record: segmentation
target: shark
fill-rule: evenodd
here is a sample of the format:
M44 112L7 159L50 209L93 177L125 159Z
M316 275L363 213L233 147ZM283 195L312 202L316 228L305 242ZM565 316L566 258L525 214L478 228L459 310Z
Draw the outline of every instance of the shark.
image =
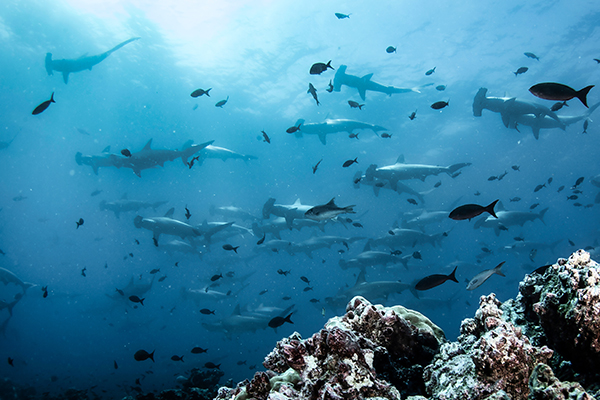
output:
M197 162L200 166L207 158L216 159L220 159L225 162L229 159L240 159L247 163L250 160L255 160L259 158L252 155L248 155L242 154L226 148L215 146L209 143L200 153Z
M520 256L525 256L531 254L531 250L551 250L552 253L554 253L556 246L563 241L559 239L553 242L538 242L520 241L516 241L512 243L501 248L500 250L506 253L514 254Z
M13 284L21 287L24 294L28 288L36 285L23 281L12 272L4 268L0 268L0 280L4 285Z
M174 214L174 208L169 209L163 217L158 217L144 218L138 215L134 219L134 224L136 228L143 228L153 232L153 236L156 244L161 234L178 236L182 239L189 237L203 236L203 232L195 227L181 221L176 220L172 218Z
M248 220L250 221L257 222L261 219L238 207L232 206L221 206L219 207L212 205L209 208L210 215L214 215L217 214L229 218L236 219L240 219L244 221Z
M347 67L346 65L340 65L336 72L333 82L333 91L340 92L342 85L357 89L360 96L363 101L366 100L366 91L374 91L384 93L388 95L414 92L419 93L422 88L433 85L433 83L426 84L415 88L399 88L391 86L386 86L375 82L371 80L373 73L368 74L361 77L351 75L346 73Z
M424 231L425 226L436 223L438 225L446 221L450 221L449 217L450 211L431 211L423 210L423 212L419 215L407 220L405 218L401 224L402 228L413 229L419 229L422 231Z
M155 210L159 207L167 203L169 201L159 201L152 203L141 201L129 200L126 192L120 199L115 201L109 202L102 200L99 205L100 210L104 211L108 210L114 213L116 218L120 218L120 213L125 212L134 211L138 211L147 208L151 208Z
M347 260L341 259L339 261L339 266L344 270L351 268L358 268L363 270L368 267L376 266L380 265L385 266L401 263L407 268L407 260L401 257L396 256L388 252L370 250L366 250L359 254L355 257Z
M18 132L10 141L0 141L0 150L8 148L16 138L18 136Z
M103 61L115 51L132 42L140 39L140 37L135 37L122 42L111 49L103 53L97 55L91 56L84 55L76 59L65 59L53 60L52 53L47 53L45 57L45 67L49 76L52 76L54 71L62 72L64 84L68 84L69 74L87 70L92 70L92 67Z
M275 198L269 198L263 207L262 214L263 212L263 219L269 219L271 214L276 216L285 218L288 229L292 230L294 219L303 219L306 212L314 206L302 205L300 199L298 199L291 205L275 204L276 200Z
M203 254L202 252L198 250L193 246L189 243L179 240L175 239L167 242L161 245L160 249L166 251L169 255L173 255L176 252L195 255L202 258Z
M224 333L229 339L234 335L250 332L255 332L258 330L263 330L267 328L269 322L273 317L278 316L284 317L290 313L294 309L295 305L291 305L277 315L272 312L257 313L255 312L249 315L242 315L239 303L230 316L222 319L214 323L202 323L202 326L207 330L213 332L219 332Z
M150 291L154 282L156 275L153 275L150 280L141 280L137 278L131 277L129 281L126 286L121 289L116 290L112 293L106 295L113 300L121 300L128 301L129 297L133 295L137 296L141 298L148 292Z
M349 244L364 238L356 237L347 238L336 236L320 236L316 237L312 237L301 242L297 243L292 243L286 250L289 254L293 255L296 253L304 253L310 259L312 259L312 252L322 248L331 248L332 245L337 244Z
M383 188L395 191L400 195L404 193L417 197L421 203L425 203L424 195L429 193L431 191L423 192L418 192L397 180L393 185L388 180L377 178L371 174L369 178L360 171L358 171L353 178L353 186L355 189L359 189L361 184L371 186L373 187L373 192L377 198L381 189ZM396 187L392 190L392 186Z
M92 167L94 174L98 175L98 171L100 167L114 167L113 159L110 150L111 146L107 146L107 147L103 149L101 154L97 155L83 155L81 152L77 152L75 157L77 165L88 165ZM113 156L118 157L117 154Z
M499 236L501 229L505 230L511 226L523 226L526 222L538 219L545 224L543 217L549 208L545 208L538 213L532 212L510 211L505 210L502 204L500 202L496 207L496 214L497 218L492 217L488 218L487 217L481 218L475 222L474 229L487 228L492 228L497 236Z
M318 123L305 123L305 119L298 119L295 125L300 127L295 133L295 137L299 138L303 137L303 134L317 135L322 144L326 145L326 137L328 134L332 134L340 132L346 132L350 134L356 130L360 130L367 129L372 130L376 135L379 131L388 130L381 126L348 119L326 119L325 121Z
M439 244L440 244L442 239L448 236L446 232L430 235L411 229L394 228L390 231L394 233L378 238L368 240L368 245L373 246L386 246L392 249L408 247L414 247L417 245L429 244L434 247Z
M458 163L446 167L418 164L406 164L404 161L404 156L400 155L397 159L395 164L390 165L378 168L376 164L371 164L365 172L366 182L375 180L388 181L392 190L397 190L397 184L399 180L419 179L424 182L428 176L433 176L445 173L451 176L461 169L471 165L471 163Z

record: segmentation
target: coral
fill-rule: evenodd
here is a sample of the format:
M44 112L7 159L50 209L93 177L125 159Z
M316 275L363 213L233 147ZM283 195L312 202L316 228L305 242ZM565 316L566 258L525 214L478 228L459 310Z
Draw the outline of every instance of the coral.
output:
M569 399L588 400L593 400L594 398L586 392L579 383L563 382L559 381L555 376L551 368L545 364L538 364L531 375L529 385L531 390L529 400L565 400Z

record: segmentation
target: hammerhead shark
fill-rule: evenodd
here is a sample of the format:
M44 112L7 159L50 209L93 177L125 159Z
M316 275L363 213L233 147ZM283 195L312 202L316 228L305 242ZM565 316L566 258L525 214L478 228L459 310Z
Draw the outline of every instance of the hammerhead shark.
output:
M53 75L53 71L58 71L62 73L65 84L68 83L69 74L86 70L91 70L93 66L97 65L105 59L111 54L122 47L131 42L140 39L140 37L134 37L119 44L113 48L99 55L89 56L84 55L76 59L68 59L52 60L52 53L47 53L45 59L45 67L48 75Z
M366 90L375 91L387 94L390 96L394 94L413 92L420 93L418 89L433 85L433 83L426 84L415 88L398 88L391 86L387 86L371 81L373 73L367 74L362 77L346 74L347 65L341 65L336 72L333 82L333 91L340 92L342 84L357 89L362 100L366 100Z
M295 125L299 127L295 134L295 136L299 138L303 137L303 134L312 134L317 135L322 143L326 146L326 135L341 132L346 132L351 133L356 130L368 129L372 130L376 135L378 131L387 130L387 129L381 126L348 119L327 119L323 122L305 123L305 119L298 119Z

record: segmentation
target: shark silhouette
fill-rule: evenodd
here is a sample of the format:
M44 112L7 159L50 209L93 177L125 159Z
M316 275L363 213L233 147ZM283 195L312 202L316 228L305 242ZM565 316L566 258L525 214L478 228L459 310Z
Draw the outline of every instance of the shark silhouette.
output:
M53 71L57 71L62 73L65 84L68 83L69 74L86 70L91 70L93 66L97 65L105 59L111 54L122 47L131 42L140 39L140 37L134 37L119 44L112 49L98 55L90 56L84 55L76 59L66 59L52 60L52 53L47 53L45 59L45 67L48 75L53 75Z

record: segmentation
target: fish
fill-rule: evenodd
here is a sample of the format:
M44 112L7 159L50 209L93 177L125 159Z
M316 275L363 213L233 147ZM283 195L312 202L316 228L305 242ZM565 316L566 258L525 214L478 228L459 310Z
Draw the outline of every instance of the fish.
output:
M141 299L136 295L133 295L129 296L129 298L130 301L135 303L139 303L143 306L144 305L143 300L144 302L145 298L141 298Z
M438 85L437 87L436 85L436 90L440 91L444 91L445 90L447 86L445 85Z
M204 308L199 310L200 313L206 315L215 315L215 310L210 310L206 308Z
M444 283L449 280L451 280L458 283L457 278L456 280L455 273L458 267L455 267L451 274L447 275L439 274L434 274L427 276L419 281L415 284L415 289L422 291L431 289L440 285Z
M564 186L560 186L557 191L559 194L563 189L564 191L565 186L563 185Z
M541 190L541 189L546 187L546 184L540 184L539 186L538 184L534 190L534 192L537 192Z
M420 252L419 251L415 251L412 255L414 259L422 260L422 256Z
M572 240L568 239L568 241L571 246L575 246L575 244Z
M313 287L309 286L306 287L302 290L305 292L312 291L313 289Z
M245 360L242 361L241 359L239 362L238 360L236 364L239 366L243 365L247 365L247 361Z
M410 204L414 205L418 205L417 201L415 199L409 198L408 197L407 202Z
M334 70L334 69L331 65L331 59L327 64L319 62L312 65L309 71L310 74L315 75L319 75L324 72L328 69L330 69Z
M594 58L593 60L597 62L597 64L600 64L600 59Z
M184 208L186 212L185 211L185 216L188 221L192 215L187 207L187 204Z
M359 137L359 133L350 133L349 136L350 139L356 138L357 140L359 139L358 135Z
M565 100L561 102L558 102L551 106L553 107L549 108L551 109L551 111L555 112L561 109L565 106L569 106L568 105Z
M586 119L583 124L583 130L582 134L587 133L587 129L589 125L589 119Z
M124 296L125 296L124 291L118 288L115 289L115 290L119 295Z
M237 249L241 246L237 246L235 247L230 244L226 244L222 246L223 249L227 251L234 251L237 255Z
M362 107L366 104L360 104L357 102L350 100L349 99L348 103L351 108L359 108L357 109L362 110Z
M292 324L291 317L293 313L293 312L285 317L278 316L274 317L268 322L268 326L272 328L276 328L282 326L285 322Z
M175 361L179 361L184 362L183 360L183 356L172 355L171 360Z
M395 48L397 47L389 46L386 49L386 51L388 54L395 53L397 49Z
M434 103L430 106L433 109L438 110L442 109L449 105L449 102L439 101Z
M43 294L43 298L47 298L48 296L48 286L43 286L42 289Z
M10 357L8 357L8 361L7 359L9 365L13 367L14 367L14 359Z
M313 173L314 175L316 172L318 167L323 160L324 159L322 159L318 161L317 164L312 167Z
M81 218L77 221L76 222L76 229L77 229L84 224L84 222L83 218Z
M525 52L524 55L529 58L535 59L535 60L539 61L539 58L533 53L529 52Z
M499 200L495 200L494 202L485 207L475 204L469 204L458 207L451 211L449 218L456 220L462 220L467 219L469 220L483 213L483 212L487 212L494 217L497 218L497 217L494 211L494 207Z
M102 190L98 190L98 189L94 191L89 195L92 197L96 196L101 193L102 193Z
M113 365L115 370L118 369L118 365L115 359L113 362Z
M571 189L575 189L576 188L582 183L583 183L583 182L585 178L583 177L579 177L576 181L576 182L571 188Z
M520 171L520 166L518 165L514 165L510 167L515 171Z
M393 136L390 134L385 132L381 134L381 137L384 138L390 138Z
M282 300L286 301L291 300L291 297L289 296L285 296L281 298L283 299Z
M168 277L165 275L161 277L158 279L158 282L162 282Z
M587 94L595 85L590 85L578 91L570 87L563 84L551 82L537 84L532 86L529 90L534 96L548 100L553 100L566 101L576 97L581 101L583 105L589 108L587 104Z
M498 176L490 176L488 179L488 181L493 181L498 180Z
M228 101L229 100L229 96L226 96L228 97L224 100L222 100L216 103L215 106L216 107L222 108Z
M317 92L316 88L311 84L313 83L309 83L309 87L307 91L307 93L309 93L312 95L316 102L317 106L321 105L320 104L320 103L317 96Z
M294 133L300 130L300 125L301 127L302 123L301 121L298 125L299 126L293 126L287 129L286 132L290 134Z
M50 99L41 103L32 111L32 115L36 115L40 114L46 110L49 106L51 103L55 103L54 96L54 92L53 92Z
M81 275L84 277L85 277L87 276L85 272L87 269L85 266L81 271Z
M150 353L142 349L140 350L138 350L134 355L134 359L137 361L143 361L149 359L151 359L155 363L154 356L155 351L154 351Z
M213 88L210 88L206 90L199 88L191 93L191 97L195 98L204 95L210 97L209 91Z
M363 225L362 224L358 222L356 222L352 223L353 226L359 228L363 228Z
M130 157L132 156L131 152L127 149L122 149L120 153L124 156L126 157Z
M353 209L354 205L349 206L345 207L339 207L334 203L335 198L332 198L327 204L315 206L306 211L304 215L305 218L317 221L322 221L330 219L344 213L356 213Z
M308 285L310 284L310 280L306 277L305 276L301 276L300 279Z
M352 160L348 160L343 163L342 167L345 168L349 167L350 166L355 163L358 164L357 159L358 158L356 158Z
M205 367L209 369L220 369L220 365L222 364L215 364L211 362L208 362L204 364Z
M499 175L498 178L499 181L503 179L508 173L506 170L504 173Z
M515 76L517 76L521 74L523 74L528 71L528 67L520 67L520 69L519 67L515 73L514 71Z
M534 204L530 206L530 210L532 210L536 208L536 207L540 205L540 203L534 203Z
M264 289L257 294L259 295L263 295L267 293L268 291L268 289Z
M266 238L266 233L264 233L262 238L257 241L257 245L259 245L263 244Z
M519 241L524 242L525 240L522 236L518 236L513 238L515 241Z
M160 272L160 268L156 269L152 269L149 273L150 274L155 274L159 272Z
M506 276L502 273L501 268L505 262L504 260L494 268L485 270L479 273L468 282L466 290L474 290L480 286L488 279L494 274L499 275L503 277Z
M537 248L536 250L535 248L531 250L529 254L529 257L532 262L534 262L535 257L537 253Z
M262 131L261 132L264 139L264 142L267 142L269 145L271 142L271 141L269 137L265 131L264 130Z
M222 278L223 278L222 272L221 274L217 274L213 275L210 279L213 283L214 282Z
M327 92L332 93L334 89L334 87L332 83L332 82L331 78L330 81L326 90Z
M549 177L547 181L548 184L551 184L553 180L553 177Z
M435 67L431 69L427 71L426 71L425 75L428 76L432 75L435 72L436 68L437 67Z
M277 273L281 275L286 276L291 273L291 270L285 271L281 269L279 269L278 268Z
M411 113L408 117L410 120L414 120L416 118L416 114L417 110L415 110L415 111Z
M511 202L517 202L521 200L521 198L519 197L514 197L508 200Z
M338 19L342 19L349 18L351 14L335 13L335 15Z
M208 349L204 349L200 347L194 347L191 351L192 354L199 354L207 352Z
M567 200L577 200L578 198L578 196L576 195L569 195L571 196L567 196Z

